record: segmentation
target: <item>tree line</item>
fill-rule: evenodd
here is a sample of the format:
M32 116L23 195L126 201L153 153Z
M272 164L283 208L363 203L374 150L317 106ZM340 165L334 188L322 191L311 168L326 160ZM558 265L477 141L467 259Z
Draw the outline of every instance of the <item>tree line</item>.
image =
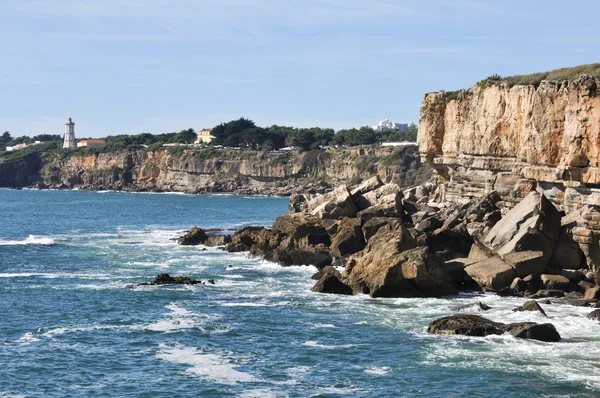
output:
M287 146L292 146L304 151L312 150L331 145L342 146L370 145L384 142L411 141L416 141L417 126L412 123L407 131L377 131L367 126L359 128L345 129L337 131L331 128L314 127L310 128L301 128L273 125L269 127L259 127L251 119L242 118L219 124L211 129L211 133L215 138L211 144L230 147L250 148L256 150L277 150ZM195 130L191 128L177 132L157 134L145 133L135 135L123 134L104 137L107 144L105 150L118 150L133 146L147 146L149 150L155 150L166 144L191 144L195 141L197 136ZM59 135L41 134L34 137L25 136L13 138L7 130L0 138L0 150L4 150L6 146L12 146L22 143L28 144L37 141L47 142L52 141L60 142L64 138Z

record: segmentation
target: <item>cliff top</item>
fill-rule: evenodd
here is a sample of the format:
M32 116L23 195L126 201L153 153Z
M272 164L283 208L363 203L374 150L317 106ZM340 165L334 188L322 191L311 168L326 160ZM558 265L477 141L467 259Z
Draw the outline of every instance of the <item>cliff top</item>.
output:
M516 85L532 85L538 87L542 81L546 80L551 81L572 81L584 74L590 75L596 78L600 78L600 63L596 63L572 67L562 68L546 72L541 72L532 74L524 75L508 76L510 77L490 76L487 80L493 80L506 83L508 87L512 87Z

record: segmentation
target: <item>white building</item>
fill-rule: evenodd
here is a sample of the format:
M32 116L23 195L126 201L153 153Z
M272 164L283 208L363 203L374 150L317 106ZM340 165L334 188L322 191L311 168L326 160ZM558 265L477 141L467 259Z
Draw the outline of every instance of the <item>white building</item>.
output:
M65 125L65 130L63 148L66 149L77 149L77 143L75 139L74 127L75 125L70 116L68 120L68 121Z
M77 148L92 148L106 145L106 141L99 139L89 139L87 140L82 140L78 142L77 143Z
M215 137L211 134L211 130L207 129L201 129L197 134L197 138L195 142L193 143L196 145L207 144L211 142Z
M409 125L408 123L402 124L393 122L388 118L381 121L372 127L374 131L398 131L400 132L409 130Z

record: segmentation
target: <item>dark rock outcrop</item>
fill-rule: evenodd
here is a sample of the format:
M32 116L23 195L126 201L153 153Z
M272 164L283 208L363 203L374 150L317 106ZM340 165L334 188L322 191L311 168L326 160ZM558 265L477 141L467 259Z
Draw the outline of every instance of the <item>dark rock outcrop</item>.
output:
M352 288L342 282L337 275L328 272L323 274L323 275L313 287L312 291L316 292L334 294L349 295L353 294Z
M489 335L499 335L507 333L519 338L540 340L547 342L556 342L560 340L560 336L552 324L539 324L530 322L522 323L505 324L492 321L477 315L457 314L455 315L442 318L430 322L427 331L432 334L461 335L481 337Z
M177 276L173 277L166 273L164 273L156 276L152 282L146 283L142 283L135 286L161 285L177 285L181 284L186 285L193 285L202 284L202 281L198 280L185 276Z
M513 311L528 311L539 312L545 316L547 316L547 315L543 309L536 300L530 300L526 302L521 306L514 308Z
M205 232L200 228L195 226L184 235L178 239L177 243L181 245L197 245L204 244L208 238Z

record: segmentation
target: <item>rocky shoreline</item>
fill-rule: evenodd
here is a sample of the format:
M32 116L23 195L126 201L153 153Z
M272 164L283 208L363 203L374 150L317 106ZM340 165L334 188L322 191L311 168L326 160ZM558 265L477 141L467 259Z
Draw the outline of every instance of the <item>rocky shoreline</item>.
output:
M313 291L341 295L367 294L373 297L437 297L457 295L461 292L486 292L500 295L546 299L570 305L600 307L600 279L593 264L589 266L572 235L573 216L560 211L540 192L532 191L514 207L506 205L496 193L492 192L479 200L461 204L440 203L435 200L439 188L433 181L403 191L397 184L385 184L376 176L353 186L342 185L323 195L297 194L290 198L289 213L278 217L270 229L260 226L243 228L226 237L206 234L197 227L179 240L179 244L201 244L221 247L230 252L244 252L285 266L300 265L314 265L319 269ZM536 324L500 325L480 317L458 315L445 321L435 319L430 326L431 333L479 335L510 333L517 337L556 341L560 338L552 325ZM532 300L514 311L543 311L538 302ZM472 330L487 330L484 334Z

